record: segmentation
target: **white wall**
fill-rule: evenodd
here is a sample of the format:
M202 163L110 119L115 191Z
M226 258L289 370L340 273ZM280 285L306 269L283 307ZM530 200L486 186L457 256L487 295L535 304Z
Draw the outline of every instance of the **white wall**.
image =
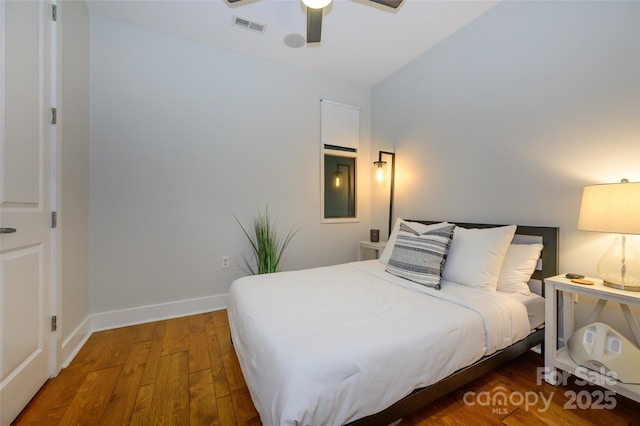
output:
M100 16L91 16L91 313L97 313L226 293L231 280L243 274L239 267L248 247L231 213L235 213L248 224L259 206L267 202L285 232L290 226L300 230L286 254L285 269L295 269L355 260L355 241L367 238L370 226L386 234L388 192L370 184L370 165L380 149L397 150L396 215L406 217L561 226L561 269L596 275L595 263L611 241L605 236L575 230L582 186L593 183L617 181L622 177L640 181L637 163L640 158L639 13L636 2L504 2L372 89L362 87L158 33ZM320 97L361 107L360 224L322 225L319 220L319 103ZM220 269L220 257L231 255L232 269ZM369 150L369 126L372 130L373 149Z
M88 335L89 297L89 20L89 14L85 3L80 1L58 1L58 72L57 102L58 114L57 137L58 144L57 163L58 174L57 193L58 229L57 266L60 309L58 313L62 349L60 362L64 362Z
M91 183L90 209L91 221L91 313L97 313L226 293L233 279L245 273L240 268L244 253L248 254L248 245L232 213L248 225L260 207L268 203L272 215L278 218L282 232L292 228L299 230L285 256L284 269L296 269L356 260L356 242L369 236L369 166L370 90L366 88L159 33L93 14L91 18ZM360 224L320 224L320 116L320 98L361 107L361 113ZM221 269L222 255L231 255L232 269Z
M603 235L575 230L582 187L591 183L615 182L625 177L638 182L640 177L640 2L507 2L501 4L372 89L372 138L374 146L395 140L398 163L397 206L399 215L452 220L561 226L561 269L594 274Z
M616 182L624 177L640 182L640 2L514 2L507 0L372 89L372 148L395 143L398 163L396 213L404 217L556 226L560 226L560 269L595 276L598 259L613 241L611 236L576 230L582 187L593 183Z

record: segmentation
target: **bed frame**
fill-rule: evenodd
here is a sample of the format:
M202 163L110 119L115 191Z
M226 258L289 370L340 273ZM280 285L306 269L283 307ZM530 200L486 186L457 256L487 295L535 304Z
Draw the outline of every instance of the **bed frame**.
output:
M525 338L506 348L484 357L471 365L461 369L435 384L415 390L412 393L381 412L363 418L350 423L350 425L387 425L430 404L434 401L476 379L490 371L523 354L528 350L539 344L544 344L544 326L543 324ZM558 275L558 246L559 228L555 227L523 226L517 226L516 235L540 237L544 246L541 255L541 260L531 279L542 282L543 278ZM490 228L504 225L489 224L456 223L457 226L468 228ZM409 220L426 224L440 223L438 221ZM544 298L544 285L541 285L541 294Z

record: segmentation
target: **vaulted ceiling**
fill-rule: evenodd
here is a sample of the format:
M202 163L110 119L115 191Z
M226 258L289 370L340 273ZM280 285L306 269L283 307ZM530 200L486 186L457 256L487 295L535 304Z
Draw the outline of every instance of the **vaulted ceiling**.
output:
M222 0L86 0L92 13L108 16L151 29L259 58L309 70L367 86L374 85L478 17L497 4L499 0L490 1L474 0L405 0L396 10L367 0L334 0L323 12L321 43L306 44L305 40L307 20L306 8L300 0L242 0L232 3ZM265 27L261 32L236 24L237 18L250 22L252 27Z

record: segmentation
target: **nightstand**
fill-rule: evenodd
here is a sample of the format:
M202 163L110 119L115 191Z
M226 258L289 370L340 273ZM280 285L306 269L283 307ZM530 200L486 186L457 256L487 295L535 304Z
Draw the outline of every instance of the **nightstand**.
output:
M363 250L373 250L375 253L375 257L377 260L380 256L387 243L386 241L377 242L373 242L365 240L359 241L358 246L358 261L363 260L364 256Z
M586 278L594 282L593 286L574 283L562 275L545 278L545 381L553 385L562 383L562 375L557 373L557 369L573 374L581 378L634 400L640 403L640 385L622 383L593 371L578 366L569 355L567 351L566 343L574 331L574 300L578 294L600 299L584 325L598 321L599 316L607 302L613 302L619 304L636 341L635 345L640 343L640 327L628 305L640 306L640 293L621 290L604 286L601 279ZM557 349L558 335L558 316L562 316L563 326L563 338L566 346ZM558 312L558 298L562 296L562 310Z

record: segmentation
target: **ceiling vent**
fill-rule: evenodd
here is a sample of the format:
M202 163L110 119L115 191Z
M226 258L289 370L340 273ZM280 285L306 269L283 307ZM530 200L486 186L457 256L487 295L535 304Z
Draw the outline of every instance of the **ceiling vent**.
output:
M257 32L262 33L265 31L266 25L258 22L252 21L248 19L239 17L234 15L233 20L233 25L246 29Z

